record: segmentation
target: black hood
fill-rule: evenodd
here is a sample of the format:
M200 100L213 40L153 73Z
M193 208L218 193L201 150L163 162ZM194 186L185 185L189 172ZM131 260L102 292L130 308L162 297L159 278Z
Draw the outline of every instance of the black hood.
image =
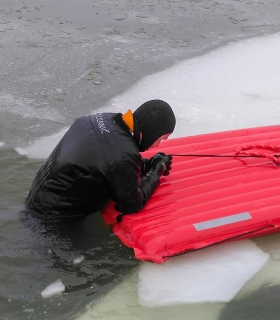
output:
M133 114L134 120L137 124L139 130L142 135L139 145L139 151L143 152L153 145L153 143L163 135L172 133L174 130L176 122L175 116L169 104L164 101L160 100L150 100L141 105Z

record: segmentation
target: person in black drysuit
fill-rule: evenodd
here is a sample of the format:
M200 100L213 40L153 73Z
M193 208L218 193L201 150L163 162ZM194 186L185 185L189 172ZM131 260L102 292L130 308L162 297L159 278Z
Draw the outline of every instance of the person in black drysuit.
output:
M120 212L119 220L125 214L136 213L143 208L150 197L159 184L160 176L169 174L173 158L162 153L158 153L150 159L143 159L139 153L159 144L162 139L167 139L175 128L176 120L170 105L161 100L152 100L142 104L133 114L129 109L124 115L120 113L101 113L77 118L37 173L26 201L26 209L35 216L42 218L65 218L82 217L103 209L111 198L116 202L115 209Z

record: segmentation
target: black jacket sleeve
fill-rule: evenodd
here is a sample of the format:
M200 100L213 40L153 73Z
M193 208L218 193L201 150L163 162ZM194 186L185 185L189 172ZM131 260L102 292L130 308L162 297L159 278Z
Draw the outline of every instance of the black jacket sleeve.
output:
M127 154L122 162L119 167L118 171L114 174L115 190L115 197L116 204L115 209L124 214L136 213L143 208L144 201L144 196L142 191L140 187L141 177L141 160L140 155L131 154Z
M158 162L158 164L145 175L141 179L140 177L141 167L138 171L138 186L136 190L136 194L130 193L131 200L123 205L117 202L116 209L123 214L135 213L145 206L148 201L160 183L160 177L164 173L165 167L162 162ZM133 186L131 186L131 187L133 191ZM142 158L141 161L142 163Z

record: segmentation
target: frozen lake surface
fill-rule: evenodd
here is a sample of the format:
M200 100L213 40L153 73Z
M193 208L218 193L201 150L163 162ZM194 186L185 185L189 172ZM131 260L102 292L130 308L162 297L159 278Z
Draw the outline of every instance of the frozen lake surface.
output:
M79 225L56 225L40 223L20 212L34 175L55 144L76 117L98 111L125 111L129 108L134 109L146 100L156 98L165 99L174 109L179 122L172 137L279 123L279 69L280 39L279 4L267 0L265 4L253 1L135 1L100 1L86 0L78 5L75 0L45 2L36 0L18 1L1 1L0 8L0 84L0 171L2 183L0 187L1 282L0 295L1 315L8 319L70 319L76 317L87 317L95 319L138 319L150 317L157 319L184 318L187 313L194 319L212 319L227 320L235 318L250 320L260 315L261 319L276 320L279 314L279 235L257 239L244 245L259 262L253 269L242 267L242 277L236 277L239 283L238 289L232 290L233 283L226 283L223 289L230 289L229 302L204 303L200 305L193 303L171 305L166 299L144 301L140 289L146 283L142 273L156 272L160 280L161 274L144 264L140 266L129 249L125 248L97 216L87 218ZM222 263L209 269L210 276L222 267ZM240 258L241 263L251 257L245 254ZM237 247L228 250L233 256ZM84 310L93 306L85 316ZM179 292L174 286L173 296ZM197 298L206 301L199 293ZM167 272L173 271L166 265ZM144 282L139 283L139 275Z

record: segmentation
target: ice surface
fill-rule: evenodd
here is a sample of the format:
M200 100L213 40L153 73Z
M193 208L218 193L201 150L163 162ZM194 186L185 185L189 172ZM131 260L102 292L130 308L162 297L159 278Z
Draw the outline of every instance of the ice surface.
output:
M28 154L29 153L25 150L19 147L15 147L17 148L14 148L16 152L20 155L24 156Z
M65 128L59 132L47 137L43 137L43 138L37 140L29 146L21 150L26 153L24 154L26 154L28 158L33 159L31 158L38 159L46 159L52 151L63 136L68 129L69 128Z
M73 260L73 262L74 264L78 264L85 260L85 257L82 255L78 257Z
M139 274L139 304L146 306L161 306L173 304L188 303L217 302L228 302L235 296L248 280L252 278L262 267L269 260L269 255L260 249L250 239L236 242L224 244L193 252L188 254L173 258L166 262L160 265L146 262L140 267Z
M40 106L37 105L35 100L26 98L16 97L9 93L0 92L0 113L11 113L17 115L21 115L25 118L30 118L45 119L55 121L62 121L63 117L59 115L57 111L47 107L47 101L44 105L42 102Z
M156 98L166 100L174 109L177 119L177 124L172 137L182 136L249 127L279 124L280 114L280 94L279 90L280 76L280 34L265 37L252 39L231 44L211 52L203 56L184 61L162 72L146 77L136 85L121 95L114 98L98 111L124 112L129 108L134 110L145 101ZM29 157L36 158L45 158L56 144L64 133L64 128L63 132L36 141L28 149Z
M147 77L122 95L114 98L106 108L107 111L115 108L119 111L123 111L132 106L136 107L147 100L157 98L165 100L173 107L177 118L177 125L173 137L233 129L266 125L279 123L280 111L279 105L280 101L280 94L278 88L280 81L280 62L278 58L280 54L280 35L276 34L268 37L252 39L228 45L203 56L188 60L162 72Z
M42 297L44 298L48 298L52 296L60 294L65 291L65 286L59 278L58 280L57 280L45 288L41 293Z

